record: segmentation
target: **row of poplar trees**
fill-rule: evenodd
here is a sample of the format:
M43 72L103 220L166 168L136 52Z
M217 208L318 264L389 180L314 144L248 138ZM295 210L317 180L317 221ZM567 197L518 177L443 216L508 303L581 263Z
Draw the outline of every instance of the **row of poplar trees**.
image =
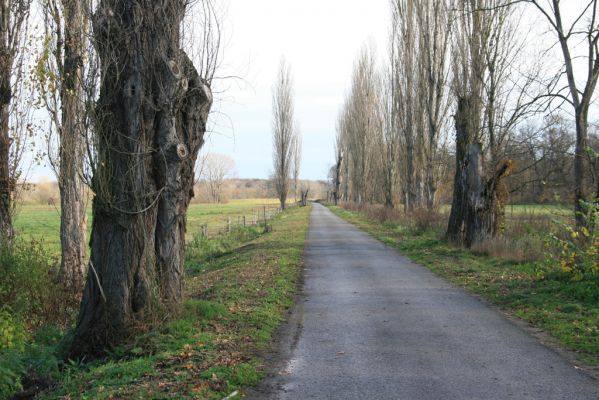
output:
M57 173L61 198L61 227L62 259L60 275L66 287L84 290L70 358L97 357L128 336L138 327L150 326L157 316L176 312L182 302L184 249L187 210L193 191L195 161L204 141L207 120L212 104L211 79L215 71L219 40L214 8L209 0L195 1L194 23L202 34L193 61L183 49L184 19L189 16L191 3L185 0L1 0L0 8L0 233L3 243L10 243L14 237L12 221L16 188L15 151L21 143L15 137L21 114L12 111L23 82L21 73L27 69L28 33L35 9L40 10L45 31L42 50L31 68L38 105L46 111L51 125L49 139L52 143L51 163ZM90 258L86 261L86 182L93 192L93 219Z
M585 202L599 190L584 185L589 174L588 115L599 73L599 24L597 20L597 1L581 2L573 15L570 7L565 17L560 1L458 0L391 0L392 20L388 64L379 69L375 52L366 46L355 63L351 86L338 118L335 154L336 160L331 172L335 200L382 203L389 207L403 206L408 213L416 209L432 210L438 206L438 189L442 179L453 171L453 199L446 236L450 241L467 246L494 237L500 232L509 195L506 179L516 168L507 151L517 146L516 137L524 122L545 112L568 112L574 116L576 127L572 189L575 199L576 217L579 227L585 223ZM552 40L557 39L561 66L548 77L541 61L528 59L526 42L544 43L540 38L521 33L522 15L535 15L546 24ZM572 61L576 56L585 60L581 69ZM551 54L547 48L538 48L540 54Z

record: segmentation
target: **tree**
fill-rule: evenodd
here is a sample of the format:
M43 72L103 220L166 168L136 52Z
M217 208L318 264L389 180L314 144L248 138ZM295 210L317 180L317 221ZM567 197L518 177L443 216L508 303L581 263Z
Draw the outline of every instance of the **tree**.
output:
M355 63L352 78L351 88L341 109L337 124L337 151L342 151L344 168L342 168L344 178L339 180L344 182L344 198L359 203L363 202L380 200L380 188L383 186L381 168L382 161L381 156L383 149L381 100L380 102L381 84L380 74L377 69L375 51L371 48L364 45Z
M23 83L23 60L25 43L27 39L28 22L30 13L31 0L2 0L0 4L0 242L6 243L12 240L14 233L12 217L14 195L16 188L16 176L20 155L14 152L13 145L20 146L17 135L21 132L17 129L11 129L11 118L19 118L10 109L14 106L15 92L19 91Z
M40 4L44 14L45 39L42 52L37 62L36 77L41 100L49 114L53 129L56 133L58 153L56 156L52 148L54 141L52 136L48 137L49 156L51 164L58 178L61 206L61 263L59 275L65 285L80 290L84 284L87 241L86 236L86 193L84 181L84 163L89 117L86 105L95 99L85 98L89 92L85 86L86 80L85 64L96 65L90 58L94 56L89 37L89 15L91 11L89 1L83 0L41 0ZM92 77L92 85L97 84Z
M186 0L101 0L94 15L94 42L99 56L102 75L96 113L96 135L97 163L94 167L92 186L94 193L90 266L70 356L74 358L98 356L128 337L136 330L151 327L156 318L177 312L183 297L183 270L187 208L193 194L194 168L198 153L203 144L208 116L212 105L211 75L201 76L188 56L181 48L181 24L189 7ZM206 25L205 30L210 31L213 27ZM205 47L212 42L202 42Z
M290 183L290 177L293 159L293 144L297 135L297 131L294 118L293 81L290 69L286 62L282 59L279 69L279 74L273 90L273 158L274 168L273 181L276 192L280 202L281 209L285 209Z
M502 0L470 0L462 3L457 12L455 34L454 52L457 56L453 65L453 89L457 102L457 108L455 114L456 144L456 167L454 181L454 192L451 212L446 236L450 241L470 247L475 243L495 235L498 225L498 217L501 213L507 191L502 179L511 172L511 163L507 162L492 172L491 178L486 181L483 154L485 103L485 83L494 64L489 64L487 55L492 53L493 46L501 46L501 34L502 24L510 10Z
M235 169L235 164L234 160L224 154L209 153L205 159L202 174L202 178L207 184L211 199L215 203L220 203L222 199L222 190L225 179L231 177Z
M557 76L565 76L567 81L565 87L559 88L552 95L571 106L574 113L576 132L576 139L574 159L574 184L576 224L580 227L584 226L586 210L583 203L587 200L584 185L585 177L585 161L587 157L588 137L588 117L599 77L599 57L598 0L580 2L576 9L570 8L574 13L569 23L565 17L560 0L551 0L544 3L537 0L525 0L537 9L547 22L557 38L563 60L563 65ZM578 47L584 49L577 54L575 46L581 42L587 45ZM574 63L577 57L585 60L579 64ZM599 186L596 195L599 199Z
M294 201L297 202L297 197L299 178L301 168L302 150L302 140L301 133L298 127L296 125L295 133L293 138L291 156L291 173L293 180Z
M341 136L341 128L337 124L337 132L335 140L335 164L331 170L331 174L333 190L333 200L335 205L338 205L339 200L341 196L341 191L342 167L344 162L343 151L342 149L343 145L343 140Z

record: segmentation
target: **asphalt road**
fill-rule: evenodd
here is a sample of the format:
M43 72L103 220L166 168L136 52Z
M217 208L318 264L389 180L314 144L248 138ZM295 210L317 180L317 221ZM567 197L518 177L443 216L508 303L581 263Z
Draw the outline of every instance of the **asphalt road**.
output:
M295 313L296 328L289 327L283 342L292 347L274 378L267 379L255 397L275 399L381 399L426 400L477 399L599 400L599 383L589 375L577 369L565 358L547 347L483 302L435 276L428 270L411 262L355 227L345 222L320 205L314 205L305 253L306 271L304 297Z

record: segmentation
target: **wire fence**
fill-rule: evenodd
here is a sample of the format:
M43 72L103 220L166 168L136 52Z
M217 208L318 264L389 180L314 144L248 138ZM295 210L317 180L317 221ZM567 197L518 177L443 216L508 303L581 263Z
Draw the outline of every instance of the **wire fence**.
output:
M194 235L201 235L204 237L211 238L230 233L236 230L254 226L267 226L270 221L283 211L280 207L272 205L263 205L252 209L242 214L236 215L229 215L221 219L201 224L199 231L194 232ZM287 209L297 207L297 203L285 205Z

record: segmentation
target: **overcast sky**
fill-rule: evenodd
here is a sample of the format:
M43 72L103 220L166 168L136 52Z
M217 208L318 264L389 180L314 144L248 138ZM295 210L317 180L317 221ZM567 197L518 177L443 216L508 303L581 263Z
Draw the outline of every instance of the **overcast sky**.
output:
M350 81L353 64L361 47L370 42L375 44L380 54L386 53L389 19L389 0L225 0L225 43L220 74L225 76L236 75L243 77L243 81L228 79L215 84L226 91L217 95L221 100L216 104L213 120L216 126L208 144L211 151L227 154L235 160L239 178L266 178L272 170L271 132L272 85L275 80L281 57L285 57L294 74L295 110L303 137L303 156L301 178L306 179L326 179L328 168L334 159L333 146L337 114Z
M235 160L238 178L267 178L272 170L271 129L272 87L282 56L291 67L294 79L296 117L303 136L302 179L326 179L328 169L334 159L333 148L336 118L350 83L353 64L361 48L369 43L375 46L381 60L386 56L390 21L390 5L388 0L214 0L223 10L223 52L217 77L235 76L240 78L217 79L213 84L216 98L211 119L211 131L206 148L211 152L227 154ZM34 182L45 176L55 179L49 169L36 166L29 175ZM579 4L583 0L568 0L566 9ZM536 13L528 8L525 13L531 18ZM540 20L539 31L547 29ZM535 38L534 43L538 45L538 36L530 35Z

